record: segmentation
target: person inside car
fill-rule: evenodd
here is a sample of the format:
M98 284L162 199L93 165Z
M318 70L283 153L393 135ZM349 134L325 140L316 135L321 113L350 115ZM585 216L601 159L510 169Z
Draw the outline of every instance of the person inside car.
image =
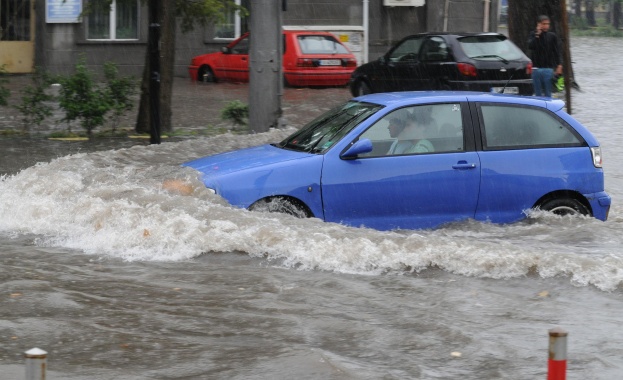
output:
M389 128L391 137L395 137L396 141L392 145L388 154L395 155L404 154L425 153L434 152L433 144L427 139L433 135L437 129L437 125L431 115L432 108L428 107L417 107L412 112L405 120L399 119L397 120L391 119Z

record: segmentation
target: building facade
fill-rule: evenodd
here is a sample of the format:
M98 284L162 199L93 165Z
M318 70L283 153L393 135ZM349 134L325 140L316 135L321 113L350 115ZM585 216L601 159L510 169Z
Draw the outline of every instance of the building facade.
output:
M69 73L79 58L84 56L89 66L99 66L106 62L115 62L122 74L140 76L145 60L149 23L148 9L139 1L113 1L111 9L89 9L89 13L84 13L90 3L85 0L0 0L0 63L7 72L26 73L39 66L53 73ZM498 0L287 0L275 2L283 6L281 22L284 28L324 30L333 32L354 52L360 63L375 59L383 53L396 41L407 35L427 31L462 31L473 32L497 30ZM215 51L250 29L249 19L230 12L225 22L200 28L187 33L177 32L175 60L175 76L187 77L187 66L193 56ZM252 0L235 0L252 11Z

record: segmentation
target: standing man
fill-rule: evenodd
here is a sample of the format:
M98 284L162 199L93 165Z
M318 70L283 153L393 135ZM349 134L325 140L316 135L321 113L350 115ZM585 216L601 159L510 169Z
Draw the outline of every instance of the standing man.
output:
M528 47L532 52L531 57L533 64L533 68L532 75L534 91L536 96L541 96L552 97L552 81L553 75L562 75L562 51L561 42L555 33L549 32L550 24L550 18L545 15L540 15L538 19L536 30L530 33L528 41Z

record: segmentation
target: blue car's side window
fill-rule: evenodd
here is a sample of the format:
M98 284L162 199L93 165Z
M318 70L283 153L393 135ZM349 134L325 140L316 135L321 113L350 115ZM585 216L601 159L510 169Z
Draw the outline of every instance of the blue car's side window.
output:
M575 131L563 121L543 109L528 107L519 107L500 104L480 105L481 118L484 125L484 138L483 145L485 150L532 148L563 146L577 146L582 145L582 141Z
M461 114L461 104L457 103L421 105L402 108L394 111L386 115L365 131L359 138L365 138L371 140L373 147L372 152L360 155L360 157L377 157L401 155L449 152L457 152L464 151L463 134L463 126Z

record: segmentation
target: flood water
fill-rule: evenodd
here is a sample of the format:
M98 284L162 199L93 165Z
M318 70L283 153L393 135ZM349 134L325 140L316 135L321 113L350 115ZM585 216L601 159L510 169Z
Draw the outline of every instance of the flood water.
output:
M623 112L619 84L623 82L623 72L611 65L623 61L623 43L618 39L574 38L572 49L576 78L583 91L573 93L573 115L592 130L601 142L605 158L606 188L614 200L608 222L541 214L511 226L466 222L431 231L385 232L234 209L204 189L195 172L178 164L199 156L279 140L294 130L290 129L251 136L230 135L118 149L118 145L69 151L32 141L2 147L0 195L0 379L23 379L23 353L34 346L48 352L48 379L546 379L549 328L560 327L568 331L568 379L615 379L623 377L623 342L618 331L623 321L623 172L622 128ZM192 182L196 192L187 196L164 191L160 185L166 178L182 178Z

